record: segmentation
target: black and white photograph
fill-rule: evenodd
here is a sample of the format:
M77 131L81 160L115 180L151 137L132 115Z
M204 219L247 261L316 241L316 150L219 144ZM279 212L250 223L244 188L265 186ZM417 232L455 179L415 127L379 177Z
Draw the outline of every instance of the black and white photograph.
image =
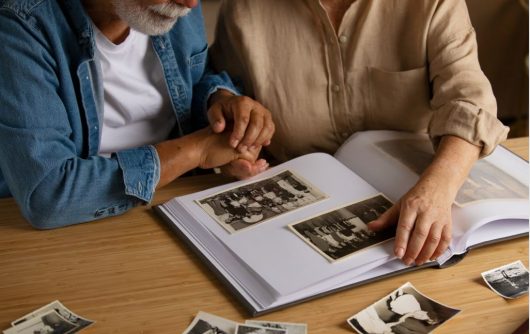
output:
M486 160L478 160L470 172L468 177L460 189L455 199L455 203L460 206L464 206L473 202L490 199L515 199L519 198L523 199L528 198L529 187ZM431 143L427 140L398 139L378 142L376 146L383 151L396 159L415 173L420 175L430 163L434 157L434 152Z
M288 225L290 229L313 248L331 262L342 260L361 250L384 242L393 238L395 234L395 227L382 231L376 233L368 229L367 224L377 218L392 206L391 202L381 194L377 196L367 199L336 209L306 220Z
M237 323L232 321L215 315L200 311L195 317L192 322L188 327L182 334L232 334L236 332Z
M385 297L348 319L348 323L357 333L366 334L390 334L411 333L422 334L430 333L460 312L460 310L446 306L422 294L410 283L407 283Z
M491 270L482 273L482 276L487 285L496 293L504 298L511 299L517 298L528 293L529 287L529 272L520 260Z
M325 199L326 195L306 181L291 171L287 170L269 178L248 184L216 194L200 200L196 201L206 212L230 233L234 233L305 206Z
M239 324L237 327L235 334L286 334L288 333L286 329L274 328L270 328L258 326L243 324Z
M9 334L58 334L75 333L80 330L79 326L66 320L58 313L54 310L39 314L39 316L33 317L26 321L19 323L15 326L3 332Z
M12 326L16 326L24 322L53 310L58 313L61 317L74 324L80 329L85 328L92 324L94 321L81 317L77 315L71 311L59 301L56 300L16 320L11 323Z
M285 329L287 334L307 334L307 325L302 323L295 323L281 322L254 320L246 320L245 323L246 324L268 328Z

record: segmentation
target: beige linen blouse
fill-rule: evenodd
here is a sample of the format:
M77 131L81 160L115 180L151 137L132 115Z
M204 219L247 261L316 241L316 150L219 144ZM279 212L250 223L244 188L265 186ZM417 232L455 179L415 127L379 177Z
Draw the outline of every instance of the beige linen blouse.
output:
M488 155L499 142L505 139L508 131L496 117L496 102L490 85L478 64L476 38L464 0L356 0L347 11L337 33L333 28L326 12L318 0L224 0L217 28L217 39L211 51L214 66L219 70L225 70L243 86L245 93L255 98L271 110L277 128L270 151L276 158L283 160L314 151L334 152L355 131L381 129L421 132L427 131L436 146L441 136L454 135L482 148L482 155Z

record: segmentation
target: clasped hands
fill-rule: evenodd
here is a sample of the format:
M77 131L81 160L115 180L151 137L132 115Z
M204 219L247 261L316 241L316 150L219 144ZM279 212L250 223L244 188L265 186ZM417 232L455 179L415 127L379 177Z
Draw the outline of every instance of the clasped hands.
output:
M240 179L246 179L266 170L270 164L264 159L258 159L262 147L270 144L275 128L270 111L256 101L248 97L238 96L224 90L218 90L210 99L210 106L207 114L210 127L207 131L208 140L202 141L203 147L199 150L202 154L199 167L206 168L221 167L222 173Z

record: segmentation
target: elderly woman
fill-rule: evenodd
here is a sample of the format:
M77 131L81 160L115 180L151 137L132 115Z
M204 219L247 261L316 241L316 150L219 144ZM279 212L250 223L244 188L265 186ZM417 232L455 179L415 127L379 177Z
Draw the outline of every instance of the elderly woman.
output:
M217 29L217 41L212 49L214 66L238 79L245 90L271 110L276 126L276 133L269 151L278 159L283 160L314 151L333 152L355 131L382 129L429 133L436 151L435 157L418 181L394 206L370 225L374 231L398 223L394 254L408 264L421 264L442 254L451 240L451 206L458 190L477 158L490 154L498 143L506 138L507 130L496 118L496 102L489 83L478 64L476 38L464 0L291 0L224 0Z

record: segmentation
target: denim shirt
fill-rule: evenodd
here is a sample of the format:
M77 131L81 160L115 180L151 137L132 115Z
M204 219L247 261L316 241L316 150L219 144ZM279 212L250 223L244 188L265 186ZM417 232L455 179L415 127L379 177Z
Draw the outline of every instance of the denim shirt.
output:
M103 116L103 86L100 66L96 58L94 35L91 22L79 0L0 0L0 197L13 196L18 204L24 217L36 228L54 228L120 214L138 204L147 203L151 200L159 178L160 167L157 153L154 147L149 145L117 152L109 158L98 156ZM215 74L208 67L207 46L201 9L197 6L187 16L180 18L169 33L151 38L154 49L160 60L177 122L176 133L181 136L206 125L206 109L208 97L220 87L238 93L225 73Z

